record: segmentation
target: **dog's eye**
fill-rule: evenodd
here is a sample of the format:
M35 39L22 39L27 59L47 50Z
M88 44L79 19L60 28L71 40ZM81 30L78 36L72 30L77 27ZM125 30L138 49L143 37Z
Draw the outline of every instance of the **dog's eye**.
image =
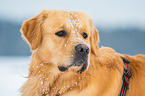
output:
M82 34L83 38L87 39L86 38L88 37L86 33L85 32Z
M64 31L60 31L54 34L60 37L65 37L66 36L66 32Z

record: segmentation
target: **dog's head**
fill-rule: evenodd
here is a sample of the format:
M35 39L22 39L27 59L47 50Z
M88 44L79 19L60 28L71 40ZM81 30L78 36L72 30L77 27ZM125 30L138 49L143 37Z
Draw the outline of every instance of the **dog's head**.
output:
M22 35L27 41L29 44L32 51L36 51L32 54L35 54L45 63L51 64L53 66L57 66L57 68L61 71L65 71L68 69L75 71L80 72L80 73L84 71L88 68L90 60L89 61L90 55L96 55L96 57L99 53L98 52L99 49L97 43L99 40L98 32L92 24L92 20L84 13L82 12L64 11L56 10L52 10L46 11L48 10L43 10L40 14L33 18L29 20L25 21L21 29Z

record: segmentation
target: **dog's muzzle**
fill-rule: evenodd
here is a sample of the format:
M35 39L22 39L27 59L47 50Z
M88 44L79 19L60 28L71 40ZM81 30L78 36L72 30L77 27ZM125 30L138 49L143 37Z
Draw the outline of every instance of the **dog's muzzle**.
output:
M81 67L81 69L77 72L80 73L80 74L87 69L88 65L88 61L89 47L87 45L83 44L79 44L75 46L75 54L74 59L71 65L70 65L66 67L62 66L58 66L58 69L62 72L66 71L66 70L72 66Z

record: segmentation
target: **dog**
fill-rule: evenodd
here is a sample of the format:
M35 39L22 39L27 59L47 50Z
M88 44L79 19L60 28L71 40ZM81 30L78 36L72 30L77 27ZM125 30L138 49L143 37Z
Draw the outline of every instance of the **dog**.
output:
M24 22L21 29L22 37L27 41L30 46L32 53L30 66L29 70L28 79L21 89L22 96L125 96L123 95L119 95L120 92L122 94L121 90L125 90L126 87L123 86L129 85L129 90L126 90L124 94L127 96L145 96L145 56L143 55L130 56L122 54L117 53L111 48L107 47L103 47L99 48L98 45L99 39L99 35L97 29L93 25L93 23L91 19L86 13L82 12L69 11L59 10L43 10L41 13L31 19ZM125 77L128 81L124 82L122 78L124 77L125 66L128 66L128 70L131 74L131 78ZM123 65L127 63L129 65Z

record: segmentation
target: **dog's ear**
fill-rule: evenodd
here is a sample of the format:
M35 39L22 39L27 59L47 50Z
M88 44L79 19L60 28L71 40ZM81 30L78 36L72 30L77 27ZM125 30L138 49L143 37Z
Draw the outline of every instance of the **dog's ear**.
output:
M91 48L91 52L95 55L98 56L99 54L99 45L98 47L99 39L99 35L97 29L93 26L90 39Z
M29 44L32 52L34 50L37 48L38 48L39 45L41 41L42 29L41 27L43 22L47 15L46 12L46 10L43 10L42 12L35 17L34 17L31 19L24 22L20 31L22 32L22 37L24 37Z

